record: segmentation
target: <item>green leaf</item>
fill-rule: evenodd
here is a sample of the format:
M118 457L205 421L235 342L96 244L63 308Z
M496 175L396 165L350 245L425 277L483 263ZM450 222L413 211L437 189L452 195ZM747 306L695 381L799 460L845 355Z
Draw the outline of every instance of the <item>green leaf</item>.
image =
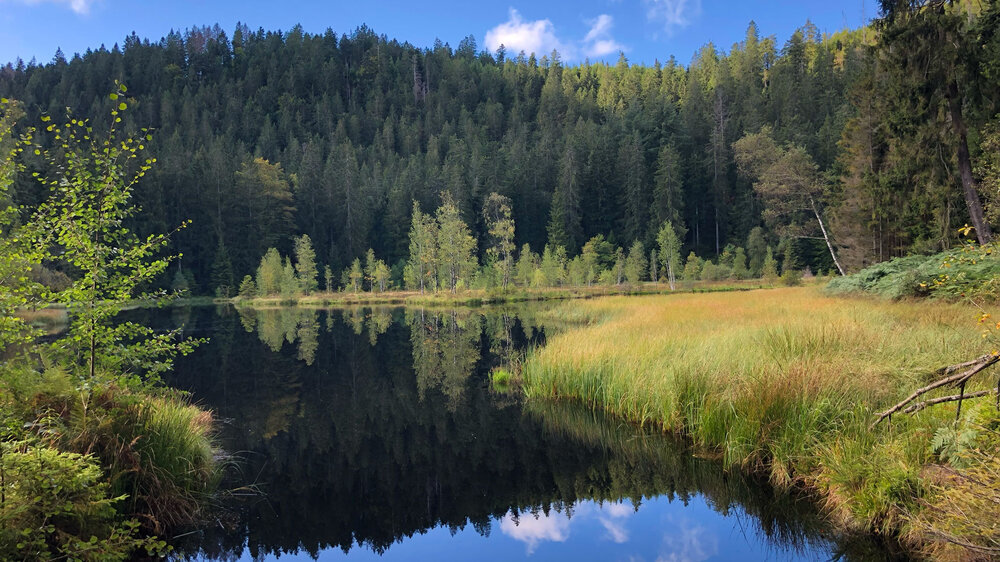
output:
M118 105L119 109L123 111L127 109L127 107L126 103L123 102Z

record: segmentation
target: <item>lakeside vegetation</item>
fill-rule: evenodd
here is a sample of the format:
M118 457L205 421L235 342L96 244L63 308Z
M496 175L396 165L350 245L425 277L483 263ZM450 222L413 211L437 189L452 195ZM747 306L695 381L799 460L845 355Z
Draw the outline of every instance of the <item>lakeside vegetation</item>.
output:
M169 235L136 236L125 224L136 212L133 190L155 160L141 157L150 134L124 135L116 126L126 108L124 85L115 85L109 128L100 135L86 121L67 113L64 119L43 118L40 125L61 143L57 151L36 144L33 127L15 137L12 125L24 115L19 103L0 97L0 309L0 345L4 354L0 375L0 558L27 560L126 560L138 555L161 556L171 551L166 542L156 536L198 523L213 494L220 464L213 438L213 415L190 404L182 394L159 386L159 375L171 369L174 358L187 354L203 341L182 338L176 330L164 333L117 317L132 302L165 301L169 294L149 288L175 257L161 254ZM26 172L18 157L30 151L50 162L51 172L33 178L49 190L46 199L28 212L13 204L10 193L16 179ZM65 332L43 339L43 329L64 321ZM33 272L60 283L43 283ZM50 303L62 305L59 310L43 310Z
M707 44L687 67L680 64L564 64L558 54L479 52L474 38L422 50L361 28L348 35L235 30L231 38L218 28L194 28L151 43L130 35L124 47L0 68L0 397L0 557L123 559L142 549L155 554L168 548L156 536L199 521L220 469L210 414L160 386L159 375L201 342L118 319L128 303L162 303L175 294L235 297L244 327L254 326L271 349L295 340L307 365L316 358L318 325L312 315L259 310L291 303L308 307L383 303L459 305L604 296L543 311L563 328L525 360L493 374L494 389L521 387L532 400L572 399L637 423L683 434L731 467L764 473L776 485L810 488L845 526L906 537L935 556L1000 555L997 451L1000 403L961 401L995 392L984 378L961 382L957 411L914 404L918 412L872 427L941 366L997 363L999 326L978 300L970 303L911 301L912 297L997 299L998 272L991 227L1000 217L1000 2L885 2L873 27L823 36L810 24L794 32L782 49L750 24L745 39L726 52ZM480 353L480 319L411 309L408 314L419 389L441 385L455 404ZM799 285L804 271L849 273L826 288L783 288L749 293L739 289ZM65 307L65 337L45 339L39 329L61 315L31 310L53 302ZM50 114L68 104L111 119L94 127L82 116ZM372 343L389 328L384 310L367 324ZM105 95L103 82L117 76L134 85ZM351 310L343 315L360 332L364 319ZM837 295L877 294L900 302Z
M955 411L928 409L912 417L893 418L891 428L870 429L875 413L917 387L932 368L958 362L979 353L982 345L976 325L968 321L977 311L969 305L917 302L898 303L827 297L814 288L786 288L760 292L599 299L555 308L548 314L573 317L580 327L551 338L526 358L521 374L525 393L532 399L559 398L577 400L639 424L649 424L688 436L696 445L718 454L728 466L764 472L776 485L803 485L818 492L820 500L843 524L881 533L911 535L913 540L928 540L914 523L932 489L924 469L928 464L947 460L949 420ZM975 432L962 447L975 450L977 439L989 438L989 431L976 431L977 423L998 417L991 402L969 407L956 431Z

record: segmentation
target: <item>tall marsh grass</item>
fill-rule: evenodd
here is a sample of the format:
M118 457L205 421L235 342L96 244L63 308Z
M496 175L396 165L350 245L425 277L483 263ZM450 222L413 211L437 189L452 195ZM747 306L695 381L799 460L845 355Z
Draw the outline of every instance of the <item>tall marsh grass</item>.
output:
M565 317L577 319L585 315L595 320L551 337L545 346L529 355L523 367L524 389L529 398L568 398L640 423L687 435L698 446L719 455L726 464L765 473L777 485L804 485L820 492L831 512L848 526L886 532L899 532L924 489L919 476L921 467L933 458L928 443L938 422L953 415L953 410L931 408L911 418L899 416L890 429L868 430L874 412L908 393L933 369L983 353L970 308L956 304L842 299L825 296L815 287L749 292L613 298L565 303Z

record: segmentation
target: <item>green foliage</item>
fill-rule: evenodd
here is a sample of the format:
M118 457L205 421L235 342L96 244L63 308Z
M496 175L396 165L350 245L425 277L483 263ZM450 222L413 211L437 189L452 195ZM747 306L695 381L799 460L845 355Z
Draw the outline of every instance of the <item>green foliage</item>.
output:
M967 245L950 251L926 256L921 255L898 258L871 266L851 275L833 279L826 288L831 294L870 293L881 297L893 299L918 296L928 296L953 299L967 297L994 299L1000 292L996 282L1000 277L1000 257L994 245L975 247Z
M217 297L225 298L230 296L234 288L234 281L232 263L227 250L220 238L212 266L210 283L215 290Z
M693 251L688 255L683 272L683 280L690 282L700 279L702 270L702 261Z
M239 287L239 295L241 298L248 299L258 296L258 293L256 285L253 279L250 275L245 275Z
M356 258L352 263L350 269L345 272L349 282L350 290L356 293L360 291L363 283L364 275L361 265L360 259Z
M762 278L769 283L773 284L778 278L777 263L769 245L766 250L766 254L762 264L761 273Z
M667 276L671 289L675 289L675 279L680 270L681 256L681 238L683 232L679 235L677 230L671 222L667 221L662 224L657 235L657 241L659 245L659 255L667 272Z
M256 285L259 296L275 295L280 291L283 272L281 255L276 248L269 248L262 258L256 272Z
M733 262L732 269L730 273L730 277L737 280L740 280L748 278L750 274L746 264L746 256L743 248L737 247L733 253Z
M15 123L23 114L20 104L6 99L0 99L0 234L0 325L0 348L6 348L11 344L30 342L38 333L14 313L21 308L40 305L44 299L44 289L30 278L28 272L39 269L45 255L33 242L33 234L30 229L18 224L18 209L14 202L12 190L18 173L24 167L18 164L17 157L23 153L25 146L31 146L31 135L33 131L29 129L21 138L14 138L13 129Z
M476 241L465 222L461 218L459 210L449 192L443 192L441 205L437 210L435 216L437 223L437 247L439 263L439 274L443 285L449 288L453 293L457 291L460 281L467 278L477 265L474 254L476 247Z
M763 229L760 227L754 227L750 232L747 242L747 254L749 258L748 268L750 277L762 277L763 273L764 265L768 251L768 246L766 242Z
M78 560L127 560L135 551L143 549L152 554L166 549L161 541L138 538L136 521L119 521L115 506L124 499L109 497L108 485L102 478L102 472L93 456L66 452L42 445L21 441L6 441L0 444L0 489L0 557L10 560L51 560L63 558Z
M487 261L499 270L501 281L501 289L505 291L511 280L514 268L514 260L513 253L515 249L514 241L515 227L511 212L510 199L492 192L483 203L483 215L489 236L489 244L486 251Z
M295 269L302 292L307 295L318 289L318 272L316 262L316 257L310 237L306 234L296 238L294 246L295 262Z
M324 268L324 283L325 291L329 293L335 291L335 286L334 281L333 272L330 266L326 265Z
M67 364L83 367L82 375L93 380L99 368L123 376L130 373L153 376L168 368L176 354L187 354L198 343L193 340L176 340L176 332L157 334L150 328L131 322L120 322L115 317L132 299L149 300L165 297L165 293L145 290L164 271L175 256L158 257L170 239L168 235L135 236L124 224L138 212L132 197L137 185L157 159L141 157L151 136L143 129L143 137L121 137L116 125L121 121L120 109L113 109L108 133L100 140L88 122L68 115L62 124L51 124L45 128L62 143L58 151L36 149L49 164L51 175L39 180L52 191L50 198L40 205L33 219L38 245L48 255L57 255L72 267L75 273L72 285L54 296L69 310L71 321L67 336L50 347L51 352ZM119 93L125 93L125 85L119 85Z
M630 249L625 262L624 271L625 277L630 285L635 286L641 284L646 274L647 263L645 256L645 249L641 241L636 240Z

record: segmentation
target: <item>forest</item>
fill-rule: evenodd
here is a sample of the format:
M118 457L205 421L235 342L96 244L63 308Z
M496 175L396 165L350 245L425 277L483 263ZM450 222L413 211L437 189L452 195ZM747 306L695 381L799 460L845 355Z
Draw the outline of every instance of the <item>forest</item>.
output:
M81 118L106 115L115 103L106 96L112 79L128 85L125 132L151 131L146 149L158 159L135 194L141 211L129 220L138 233L166 232L189 220L192 225L171 235L169 251L182 255L167 277L197 293L235 295L244 276L253 275L270 247L288 256L301 235L309 236L320 273L329 268L338 287L349 284L351 265L373 251L383 263L385 283L404 287L415 208L429 213L450 201L469 230L477 263L489 260L490 223L483 210L492 193L507 201L515 227L512 256L563 252L567 266L595 236L627 254L638 241L651 250L664 223L671 222L682 243L679 253L714 261L771 247L776 259L818 272L852 271L893 257L946 250L958 242L957 228L969 223L988 240L1000 176L1000 109L1000 3L885 2L881 17L865 28L823 35L808 21L781 45L749 23L744 40L727 48L708 43L685 64L672 57L650 65L631 64L623 53L614 65L601 62L564 63L558 54L481 51L471 34L454 47L440 42L423 49L360 26L350 33L252 30L241 24L229 34L217 26L189 28L154 41L131 34L120 43L67 57L61 50L47 63L15 61L0 67L0 97L19 100L31 125L44 115L64 117L68 106ZM15 203L31 208L46 199L45 187L25 172L11 191ZM45 175L46 160L24 153L25 169ZM36 140L50 146L54 135L40 129Z

